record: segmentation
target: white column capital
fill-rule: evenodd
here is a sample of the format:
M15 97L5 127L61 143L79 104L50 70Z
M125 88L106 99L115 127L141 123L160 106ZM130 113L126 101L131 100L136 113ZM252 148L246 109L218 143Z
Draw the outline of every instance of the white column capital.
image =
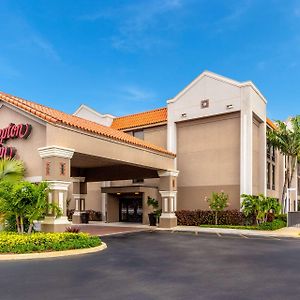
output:
M70 182L60 181L47 181L48 185L49 183L49 187L51 190L68 191L69 185L71 184Z
M72 177L71 179L73 183L84 182L85 182L85 177Z
M178 177L179 173L179 171L177 170L161 170L163 171L158 171L159 178L160 177L168 177L166 176Z
M160 194L162 198L167 197L174 197L172 198L176 197L177 193L177 191L159 191Z
M71 159L73 157L75 150L58 146L52 145L53 146L41 147L43 148L38 148L38 151L41 157L41 158L54 157L58 157Z

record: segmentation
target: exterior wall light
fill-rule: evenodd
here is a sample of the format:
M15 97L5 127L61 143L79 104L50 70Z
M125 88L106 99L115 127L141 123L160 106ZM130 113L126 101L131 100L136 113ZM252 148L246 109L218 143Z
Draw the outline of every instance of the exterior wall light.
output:
M230 104L225 107L228 109L233 109L235 107L231 104Z
M186 113L182 113L181 116L182 117L184 118L188 116L187 115Z

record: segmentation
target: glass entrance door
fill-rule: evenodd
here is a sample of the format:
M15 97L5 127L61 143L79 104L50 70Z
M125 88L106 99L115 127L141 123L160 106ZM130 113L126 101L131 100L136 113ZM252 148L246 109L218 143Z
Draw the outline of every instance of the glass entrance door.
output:
M127 222L142 223L143 212L142 207L142 198L123 198L121 199L120 200L120 221L123 222Z

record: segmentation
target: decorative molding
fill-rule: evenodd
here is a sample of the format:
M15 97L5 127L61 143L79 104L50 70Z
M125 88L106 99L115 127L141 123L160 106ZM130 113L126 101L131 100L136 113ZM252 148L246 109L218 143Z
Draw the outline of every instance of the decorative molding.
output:
M168 171L163 170L165 171L158 171L158 173L159 177L163 177L170 176L177 177L179 175L179 171L177 170L166 170Z
M43 224L71 224L71 223L66 216L63 216L58 218L50 216L46 216L43 221L40 222Z
M84 104L81 104L79 108L73 113L73 115L78 116L78 115L82 109L84 109L95 115L96 115L101 118L109 118L113 119L117 117L110 114L102 114L98 112L90 107Z
M204 77L206 76L226 83L240 88L248 86L252 88L261 98L266 104L268 102L267 101L260 91L258 89L253 83L252 81L240 82L231 79L215 73L208 71L204 71L180 92L173 98L168 100L167 102L168 104L173 103L175 102L191 88L200 80Z
M88 194L74 194L72 195L74 199L85 199L87 195Z
M58 157L71 159L73 157L75 150L58 146L52 145L54 146L50 146L39 148L38 147L38 151L41 157L41 158L54 157Z
M68 188L71 183L72 182L56 181L46 181L49 183L49 187L52 191L53 190L68 191Z
M26 181L34 183L38 183L42 181L43 181L43 180L42 176L33 176L31 177L26 177L24 178L25 180Z
M162 198L167 197L176 197L177 193L177 191L159 191L159 194L160 192Z
M76 183L81 182L85 182L85 177L73 177L71 178L72 182Z

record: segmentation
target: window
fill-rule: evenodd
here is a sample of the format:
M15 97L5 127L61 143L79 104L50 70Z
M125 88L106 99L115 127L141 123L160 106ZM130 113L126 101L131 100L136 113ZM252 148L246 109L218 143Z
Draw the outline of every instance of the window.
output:
M267 189L271 189L274 190L276 189L276 149L271 145L267 142Z
M46 176L49 176L50 174L51 164L52 163L48 162L46 164Z
M271 183L271 166L270 162L267 162L267 188L270 189Z
M276 182L276 171L274 163L272 166L272 189L275 190L276 188L276 184L275 186Z
M272 147L272 153L271 151L272 155L272 161L275 162L276 158L276 151L274 147Z
M64 176L66 171L66 164L64 163L60 163L60 175Z
M267 158L269 158L270 160L271 154L271 147L268 143L267 146Z
M139 139L144 140L144 131L142 130L135 130L137 131L133 131L133 136Z

